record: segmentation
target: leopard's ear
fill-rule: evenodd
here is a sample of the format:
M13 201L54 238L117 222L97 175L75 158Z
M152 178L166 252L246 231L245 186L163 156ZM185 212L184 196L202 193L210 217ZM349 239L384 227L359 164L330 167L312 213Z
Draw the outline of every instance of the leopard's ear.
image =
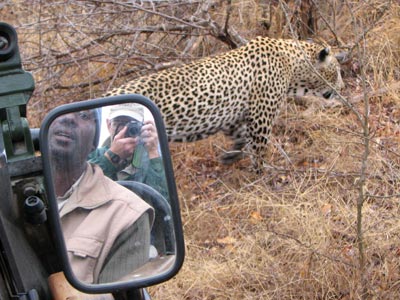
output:
M327 47L322 50L320 52L318 56L318 58L320 62L324 62L326 58L330 53L330 47Z

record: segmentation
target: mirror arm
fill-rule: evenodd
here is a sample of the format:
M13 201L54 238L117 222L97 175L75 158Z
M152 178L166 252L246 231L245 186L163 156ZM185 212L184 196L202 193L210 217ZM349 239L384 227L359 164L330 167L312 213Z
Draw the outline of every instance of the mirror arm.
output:
M151 299L146 297L150 297L147 292L143 289L131 289L129 290L116 292L112 294L115 300L149 300Z

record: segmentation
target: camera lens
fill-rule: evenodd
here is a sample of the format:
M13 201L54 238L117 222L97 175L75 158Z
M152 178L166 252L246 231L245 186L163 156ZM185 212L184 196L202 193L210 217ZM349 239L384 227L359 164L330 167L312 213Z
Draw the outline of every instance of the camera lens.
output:
M125 134L125 137L136 137L140 135L141 128L143 123L135 121L130 121L132 122L127 123L127 130Z

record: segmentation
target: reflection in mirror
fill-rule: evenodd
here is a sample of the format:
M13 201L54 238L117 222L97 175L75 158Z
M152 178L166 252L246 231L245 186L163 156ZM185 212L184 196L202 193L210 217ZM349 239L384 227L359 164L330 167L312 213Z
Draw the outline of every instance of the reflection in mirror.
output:
M126 103L112 106L103 107L101 112L102 120L101 124L100 145L96 150L89 155L89 161L98 165L102 168L105 175L114 180L131 180L148 184L159 192L168 200L168 193L165 173L163 167L162 158L159 145L157 132L152 115L143 105L132 103Z
M142 105L129 103L110 106L104 108L70 113L57 117L49 127L48 139L53 182L58 204L59 214L69 261L73 272L78 279L87 283L104 283L117 282L155 275L168 270L174 265L176 247L172 216L163 164L155 125L151 115Z

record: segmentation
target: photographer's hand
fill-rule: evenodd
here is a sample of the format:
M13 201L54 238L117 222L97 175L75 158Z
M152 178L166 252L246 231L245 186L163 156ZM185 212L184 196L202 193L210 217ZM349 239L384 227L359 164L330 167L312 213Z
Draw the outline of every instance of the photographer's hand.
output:
M141 137L146 148L148 152L149 158L149 159L156 158L160 156L158 150L158 143L159 143L157 131L153 120L145 120L141 130Z
M125 133L126 133L127 128L126 126L115 135L110 147L110 150L121 158L127 160L131 158L134 151L139 141L139 137L125 137Z

